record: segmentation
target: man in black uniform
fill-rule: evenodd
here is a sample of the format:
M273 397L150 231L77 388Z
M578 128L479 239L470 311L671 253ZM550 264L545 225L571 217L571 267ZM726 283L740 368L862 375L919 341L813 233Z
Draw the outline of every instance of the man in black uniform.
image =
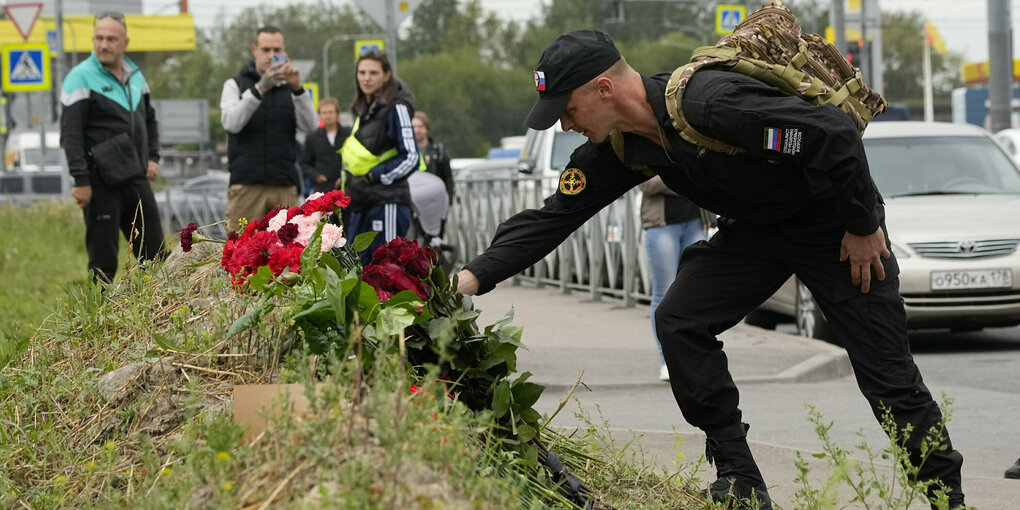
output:
M962 459L939 424L943 416L924 384L909 350L903 305L898 292L898 268L885 237L883 202L870 176L860 135L848 116L833 106L814 106L747 76L718 70L702 70L693 75L683 96L682 110L693 127L705 135L738 146L746 151L734 156L707 151L682 139L672 125L663 97L669 73L644 77L628 66L606 33L580 30L560 37L545 50L534 75L540 98L526 120L530 128L546 129L559 119L564 129L584 133L591 141L576 149L556 191L540 210L526 210L502 223L488 249L459 272L459 290L466 294L482 293L541 259L595 213L653 174L658 174L670 188L719 215L719 232L708 241L696 243L684 252L676 279L654 314L674 396L686 420L707 433L707 460L715 462L718 478L706 492L714 498L756 498L762 508L771 508L766 486L748 448L736 391L718 335L739 322L795 274L811 291L839 339L845 344L859 385L878 418L889 407L900 430L910 424L916 431L907 443L914 465L922 461L921 444L934 426L948 448L928 454L920 470L920 479L945 483L952 508L963 507L960 470ZM774 145L767 136L776 131L800 143ZM608 139L613 131L623 137L622 161Z

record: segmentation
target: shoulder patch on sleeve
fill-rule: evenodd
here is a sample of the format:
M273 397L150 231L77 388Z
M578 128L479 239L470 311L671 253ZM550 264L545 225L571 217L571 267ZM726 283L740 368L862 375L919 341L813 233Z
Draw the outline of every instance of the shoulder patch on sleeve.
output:
M580 193L585 189L587 182L586 176L579 168L567 168L561 175L559 183L559 191L566 195L576 195Z
M804 129L799 126L771 127L765 126L763 136L763 150L777 153L783 157L791 157L795 158L801 156L804 133Z

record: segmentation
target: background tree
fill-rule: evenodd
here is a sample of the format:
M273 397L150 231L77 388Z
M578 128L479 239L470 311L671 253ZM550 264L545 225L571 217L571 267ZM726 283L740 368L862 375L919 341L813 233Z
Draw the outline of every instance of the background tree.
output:
M885 96L888 101L906 104L914 112L921 112L923 107L923 77L922 66L924 38L923 15L917 12L903 13L892 12L883 14L882 24ZM951 90L962 85L959 68L963 60L961 55L950 51L946 56L932 50L933 90L933 99L935 104L950 104Z
M425 0L415 11L399 44L399 75L415 96L416 108L431 115L434 137L445 144L454 157L484 156L489 148L498 146L502 137L525 133L523 121L534 99L533 69L545 47L560 34L576 29L593 28L608 31L635 70L647 74L668 72L688 61L694 48L720 39L714 31L714 12L695 4L676 2L622 2L607 0L551 0L543 4L537 18L522 24L503 21L483 9L480 0ZM341 34L378 33L381 29L351 4L319 0L313 3L252 7L197 34L196 51L149 57L146 72L155 98L207 98L212 109L210 124L214 141L226 142L219 120L219 97L223 82L236 74L249 58L256 28L272 23L283 30L289 55L295 60L306 59L316 62L306 79L322 84L325 71L329 73L331 93L341 101L343 111L355 94L353 41L338 41L330 46L327 69L321 69L322 46L329 38ZM919 113L921 102L921 51L923 27L920 13L883 12L883 27L886 99L906 103ZM948 104L949 91L958 84L959 55L933 55L936 103ZM828 0L793 0L786 2L801 21L804 32L823 33L828 23Z

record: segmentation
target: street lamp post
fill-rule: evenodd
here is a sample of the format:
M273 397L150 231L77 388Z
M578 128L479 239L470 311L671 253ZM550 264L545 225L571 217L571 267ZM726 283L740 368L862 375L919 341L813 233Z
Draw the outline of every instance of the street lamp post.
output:
M343 40L348 40L352 41L362 39L382 38L386 36L382 34L338 34L328 38L323 44L322 53L323 92L321 97L329 97L330 95L328 56L329 47L335 42Z

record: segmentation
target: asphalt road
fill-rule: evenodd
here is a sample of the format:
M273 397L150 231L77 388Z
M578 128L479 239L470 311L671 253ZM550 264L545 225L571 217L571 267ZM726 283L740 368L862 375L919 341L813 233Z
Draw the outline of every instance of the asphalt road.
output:
M519 352L518 369L533 372L533 380L548 388L536 406L541 413L553 413L581 371L591 391L579 386L568 406L554 418L554 425L570 427L585 421L574 414L580 407L595 424L605 423L616 431L635 431L643 436L642 448L668 466L675 456L674 437L682 437L681 454L694 459L704 451L704 435L684 421L667 383L658 381L658 357L652 340L647 307L624 308L611 300L592 302L577 294L566 296L551 288L539 289L501 285L497 290L475 300L484 311L481 323L495 322L512 307L516 315L512 323L523 326L526 351ZM812 378L785 380L772 376L808 365L821 354L844 351L819 342L739 324L719 337L725 342L731 372L738 382L744 421L752 425L748 438L766 478L771 481L770 495L787 508L795 490L794 451L819 452L823 446L808 415L807 406L813 406L831 426L829 435L833 443L852 452L863 442L880 453L889 443L852 377L836 362ZM1012 510L1020 496L1020 481L1003 480L1003 471L1020 457L1020 328L956 334L939 331L916 332L911 336L912 349L930 391L938 400L943 394L952 400L949 428L955 447L965 455L963 471L969 502L983 510ZM821 477L828 472L822 465L811 471Z

